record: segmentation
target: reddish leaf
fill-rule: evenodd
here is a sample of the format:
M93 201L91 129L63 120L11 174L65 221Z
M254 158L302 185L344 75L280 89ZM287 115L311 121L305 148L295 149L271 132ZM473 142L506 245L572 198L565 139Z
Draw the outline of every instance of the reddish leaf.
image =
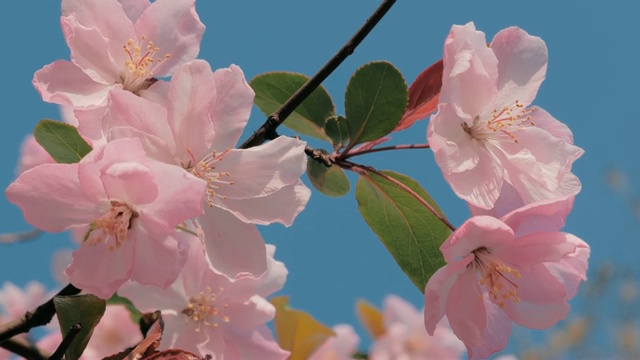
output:
M403 130L409 127L418 120L424 119L436 110L440 91L442 86L443 64L442 60L439 60L421 73L409 88L409 98L408 105L402 118L396 127L393 131L398 131Z
M148 331L145 338L137 345L127 359L138 359L146 355L153 354L160 345L162 339L162 335L164 330L164 322L158 310L153 314L157 314L158 319L151 327Z
M143 359L144 360L209 360L213 358L209 355L204 358L190 352L184 350L176 349L169 349L163 351L157 352L150 356Z

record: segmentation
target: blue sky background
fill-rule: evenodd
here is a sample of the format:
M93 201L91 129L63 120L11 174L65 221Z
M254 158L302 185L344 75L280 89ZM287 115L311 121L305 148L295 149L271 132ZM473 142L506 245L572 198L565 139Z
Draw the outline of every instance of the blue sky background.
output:
M617 194L606 187L605 174L614 167L628 174L632 188L638 184L638 114L640 74L640 31L637 26L640 2L634 1L458 1L435 2L400 0L350 58L324 83L340 114L344 114L343 95L349 76L362 64L376 60L388 60L401 70L409 84L426 67L441 58L442 45L451 25L474 21L478 29L486 32L488 41L502 28L515 25L546 40L550 59L547 76L534 103L543 108L572 129L576 144L587 151L573 166L583 185L565 230L582 238L592 246L592 268L604 263L613 263L616 268L638 274L639 223L630 206L629 193ZM291 228L276 225L262 229L266 241L277 245L276 258L286 263L290 273L282 294L290 295L293 306L307 311L326 324L349 323L357 325L353 307L359 297L380 305L385 295L395 293L422 308L422 295L410 282L360 216L352 193L336 200L315 191L308 206ZM312 75L341 47L378 5L378 1L198 1L196 10L207 27L199 55L215 68L238 64L248 80L267 71L284 70ZM4 88L0 103L3 110L0 135L0 187L5 188L12 181L20 142L41 118L60 118L55 105L44 103L31 84L33 73L47 63L70 56L59 27L59 0L32 0L28 1L1 1L4 15L0 27L2 81ZM439 203L454 225L459 225L470 215L464 203L453 195L427 149L363 156L358 161L375 167L402 172L419 181ZM5 245L0 250L0 281L10 281L22 285L33 278L54 287L50 271L51 252L72 246L66 234L43 236L29 243ZM17 208L0 196L0 233L29 229ZM393 136L393 143L425 143L426 124L425 120L406 131ZM600 345L613 347L615 325L600 326ZM266 119L255 107L243 140ZM616 295L607 295L601 308L616 313ZM581 294L575 302L575 314L590 310ZM519 347L518 339L529 338L518 331L510 346ZM366 334L357 326L365 345L370 342ZM326 146L312 141L312 146Z

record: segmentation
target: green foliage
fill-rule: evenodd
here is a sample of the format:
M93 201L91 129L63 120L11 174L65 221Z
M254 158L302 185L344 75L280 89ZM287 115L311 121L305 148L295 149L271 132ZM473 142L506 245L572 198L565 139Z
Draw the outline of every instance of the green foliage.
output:
M329 138L330 138L335 150L338 149L345 145L347 145L349 141L349 131L346 118L342 116L334 116L327 119L324 126L324 131Z
M336 166L327 167L312 158L308 158L307 167L307 174L313 186L321 192L326 195L334 197L340 197L346 195L350 188L350 184L344 172L340 167Z
M292 96L309 78L305 75L287 72L271 72L256 76L251 80L250 85L256 93L254 103L267 116L274 112ZM329 140L323 129L327 118L335 115L335 107L331 98L323 87L319 85L305 100L286 120L283 124L293 130L305 135L324 140Z
M33 133L36 140L50 155L57 163L65 163L67 164L79 162L84 156L92 150L91 146L80 136L77 130L74 126L62 122L46 119L42 119L36 126Z
M86 295L58 296L54 298L54 303L63 338L75 324L80 323L82 327L80 331L75 337L65 354L65 360L75 360L79 358L86 347L95 327L99 322L105 311L106 305L105 301L93 295L87 294Z
M368 63L357 70L352 76L347 87L345 98L345 110L350 138L349 148L357 144L378 139L390 133L400 121L407 105L408 97L407 85L401 73L391 63L381 61Z
M142 314L133 304L128 298L122 297L115 293L111 298L107 300L107 304L112 305L121 305L125 307L129 311L132 321L137 324L140 320Z
M445 264L439 248L450 234L450 229L414 197L396 184L374 173L370 173L359 178L356 189L356 197L359 209L364 219L381 240L399 265L421 292L424 292L425 285L434 272ZM425 190L414 180L404 175L389 171L383 171L384 174L400 182L412 190L425 200L444 217L437 205Z

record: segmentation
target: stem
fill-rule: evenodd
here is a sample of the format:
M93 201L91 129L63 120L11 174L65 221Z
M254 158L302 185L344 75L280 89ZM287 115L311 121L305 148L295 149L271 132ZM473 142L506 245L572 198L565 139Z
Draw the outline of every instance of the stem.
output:
M0 243L4 244L8 244L26 241L34 239L42 233L42 231L38 229L33 229L28 231L23 232L0 234Z
M334 160L328 153L320 149L315 149L307 145L306 145L304 150L306 155L317 161L321 163L327 167L331 167L335 161Z
M6 323L0 326L0 344L7 340L18 334L28 332L31 328L44 325L50 322L55 312L55 307L52 298L45 303L39 306L32 312L28 312L20 318ZM81 290L70 284L55 295L60 296L75 295L81 292Z
M260 145L266 141L274 139L279 135L275 131L297 107L329 76L347 57L353 53L355 49L377 24L397 0L384 0L372 15L345 45L311 78L300 88L278 109L269 116L264 124L249 137L239 148L244 149Z
M364 150L359 151L349 152L339 157L345 160L351 157L356 156L377 152L384 151L393 150L416 149L425 149L430 148L429 144L410 144L406 145L399 145L389 146Z
M46 354L41 350L34 345L23 339L19 338L14 338L6 341L0 344L0 348L1 347L9 351L14 353L27 359L41 360L45 360L49 358L49 354Z
M442 222L453 231L457 229L445 218L434 209L429 203L413 190L401 182L385 174L370 166L366 166L343 160L339 160L335 163L343 168L353 171L362 175L366 175L369 171L396 185L419 201L424 206Z
M81 323L76 323L71 327L56 350L51 356L48 360L61 360L71 344L77 335L82 329Z

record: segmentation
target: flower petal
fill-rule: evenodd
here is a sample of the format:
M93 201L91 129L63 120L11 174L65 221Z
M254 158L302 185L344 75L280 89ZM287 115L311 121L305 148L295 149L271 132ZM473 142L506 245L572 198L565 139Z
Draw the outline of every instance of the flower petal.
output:
M34 74L33 85L41 95L44 101L64 105L83 107L94 105L106 104L107 96L111 86L100 82L96 82L90 77L79 67L71 62L63 60L58 60L44 67Z
M517 237L540 231L558 231L564 227L566 219L573 206L574 196L568 196L564 198L540 201L523 206L507 214L501 218L503 222L513 229Z
M180 238L193 235L174 234L165 236L149 233L143 233L143 235L138 237L135 248L135 256L132 276L131 279L141 284L158 286L162 288L167 288L175 281L187 258L188 245L185 239ZM142 223L135 226L142 227ZM141 223L144 219L139 219Z
M78 175L78 164L43 164L23 173L6 189L5 194L8 200L20 207L27 222L42 230L53 232L59 232L65 230L74 225L87 224L102 215L97 205L89 199L79 184Z
M473 261L474 256L469 256L448 264L436 271L427 282L425 289L425 307L424 316L426 328L430 335L433 335L437 324L445 314L447 304L449 300L451 287L458 281L459 277L466 269L468 264Z
M496 92L496 81L498 77L498 67L497 60L491 49L487 47L484 33L476 30L473 23L469 23L463 26L454 25L451 30L445 42L443 58L444 69L443 74L443 83L439 101L443 103L449 103L453 105L459 115L465 114L473 117L482 113L484 109L493 105Z
M481 292L475 272L465 271L461 275L458 280L451 288L446 308L447 317L454 333L466 345L470 359L486 359L492 354L506 347L511 330L511 321L501 309L489 301L487 294Z
M506 105L514 104L516 100L527 107L533 101L542 82L545 78L548 60L548 53L544 41L538 37L531 36L525 31L517 27L509 27L498 32L493 39L490 46L498 61L498 97L495 103Z
M163 77L173 74L178 66L196 58L199 51L201 39L205 29L195 10L195 0L156 0L140 15L135 24L135 33L152 41L159 50L162 57L166 52L171 55L153 68L154 76Z
M158 227L163 229L167 233L173 232L173 228L187 220L200 215L204 213L204 204L203 200L206 184L204 181L188 173L179 167L158 162L151 162L147 164L154 173L156 178L158 192L158 199L149 205L144 207L143 211L147 217L153 219Z
M490 249L497 247L510 246L514 241L514 234L512 229L498 219L488 216L475 216L464 223L442 244L440 248L447 262L455 261L455 259L466 257L475 250L484 247Z
M223 185L216 191L219 197L231 199L244 199L260 197L272 194L286 186L298 183L300 176L304 173L306 166L306 156L304 152L305 143L295 139L284 137L280 137L265 144L247 149L233 149L220 157L220 161L216 163L216 172L230 175L224 179L234 184ZM219 198L214 197L214 203Z
M232 214L216 207L205 207L205 214L200 222L205 236L205 246L210 267L218 273L224 275L232 281L238 277L247 276L260 277L267 269L266 247L262 238L255 225L245 223L239 220Z
M305 208L306 204L312 192L299 180L295 184L285 186L275 192L265 196L252 198L240 199L232 199L216 198L216 205L232 213L241 220L247 223L266 225L276 222L289 226L292 224L296 216ZM278 207L273 205L278 203Z
M521 277L518 281L517 295L520 300L516 303L506 300L504 310L515 323L524 326L535 329L544 329L550 327L560 320L565 319L569 312L570 306L565 302L566 287L557 280L548 270L544 264L539 264L534 266L528 271L520 271Z
M102 33L99 29L90 25L86 26L78 22L75 15L70 15L61 19L62 29L71 52L71 58L72 62L82 69L85 73L95 81L109 85L120 82L121 69L125 69L125 54L122 47L126 42L126 38L118 42L119 46L115 49L111 49L111 53L108 52L109 47L113 47L113 43L116 42L113 37L107 38L110 34L106 33ZM113 54L116 50L118 54Z
M136 231L133 229L128 232L126 240L123 241L121 246L114 248L109 248L113 245L103 242L93 244L86 242L81 245L80 248L73 253L73 260L65 272L70 281L73 285L99 297L104 299L108 299L117 291L120 286L128 280L131 276L134 263L134 250L137 237Z

